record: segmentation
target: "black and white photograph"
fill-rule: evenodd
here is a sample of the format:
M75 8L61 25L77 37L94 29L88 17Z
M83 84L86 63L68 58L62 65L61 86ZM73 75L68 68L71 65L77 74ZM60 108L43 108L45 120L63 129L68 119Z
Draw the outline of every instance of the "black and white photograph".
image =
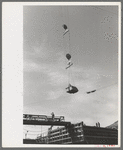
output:
M108 3L94 2L79 3L66 2L60 3L57 2L53 3L23 3L22 14L22 26L21 31L22 35L22 51L21 58L18 56L22 62L21 72L23 83L19 82L22 86L21 93L23 97L20 109L20 105L16 109L21 110L22 122L22 130L18 127L19 132L21 132L21 144L25 147L32 146L37 147L48 146L57 147L55 146L66 147L76 146L79 147L120 147L120 122L121 116L120 106L121 102L120 93L120 81L121 51L120 46L121 42L120 27L121 29L120 2L112 2ZM8 106L13 104L9 101ZM6 108L4 104L3 112ZM5 111L3 114L6 115Z

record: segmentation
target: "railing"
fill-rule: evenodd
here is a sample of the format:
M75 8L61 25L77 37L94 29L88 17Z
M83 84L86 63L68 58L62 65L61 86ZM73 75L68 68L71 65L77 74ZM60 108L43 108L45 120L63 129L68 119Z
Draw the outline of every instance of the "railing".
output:
M31 120L44 121L54 121L59 122L57 121L61 122L65 121L65 120L64 116L57 116L54 118L51 117L53 116L39 115L35 115L27 114L23 114L23 120Z

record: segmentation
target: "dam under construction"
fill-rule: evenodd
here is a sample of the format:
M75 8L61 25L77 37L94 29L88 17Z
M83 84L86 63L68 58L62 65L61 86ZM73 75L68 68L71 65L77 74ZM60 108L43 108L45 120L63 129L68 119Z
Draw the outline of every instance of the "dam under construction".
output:
M103 128L105 127L100 127L100 122L96 123L96 126L89 126L85 125L83 121L79 123L73 124L70 122L66 122L64 116L57 117L52 118L52 116L38 115L30 115L24 114L23 117L23 125L43 125L47 126L51 125L50 129L49 127L46 135L42 134L41 134L34 139L23 139L23 143L26 144L100 144L117 145L118 143L118 131L117 127L110 126ZM55 129L52 129L53 126L59 126Z

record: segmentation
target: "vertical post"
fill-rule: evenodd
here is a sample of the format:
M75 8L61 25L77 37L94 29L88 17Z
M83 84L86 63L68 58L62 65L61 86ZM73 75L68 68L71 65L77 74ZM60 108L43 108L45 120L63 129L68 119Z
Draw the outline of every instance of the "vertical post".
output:
M41 127L41 142L43 138L42 135L42 125Z
M28 131L27 132L25 135L25 139L27 139L27 135Z

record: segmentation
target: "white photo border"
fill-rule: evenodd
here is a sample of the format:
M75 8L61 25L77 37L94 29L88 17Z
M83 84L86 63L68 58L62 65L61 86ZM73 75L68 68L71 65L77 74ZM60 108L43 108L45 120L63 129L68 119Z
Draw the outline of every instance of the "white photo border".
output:
M118 86L119 90L118 97L118 110L119 108L118 115L118 145L115 145L115 147L120 147L121 145L121 3L119 2L3 2L2 5L2 147L37 147L62 147L67 148L72 147L103 147L103 145L68 145L41 145L23 144L23 109L23 6L37 6L50 5L54 6L63 5L90 6L94 5L99 6L118 6L118 35L119 39L118 44L119 53L118 64L119 75Z

